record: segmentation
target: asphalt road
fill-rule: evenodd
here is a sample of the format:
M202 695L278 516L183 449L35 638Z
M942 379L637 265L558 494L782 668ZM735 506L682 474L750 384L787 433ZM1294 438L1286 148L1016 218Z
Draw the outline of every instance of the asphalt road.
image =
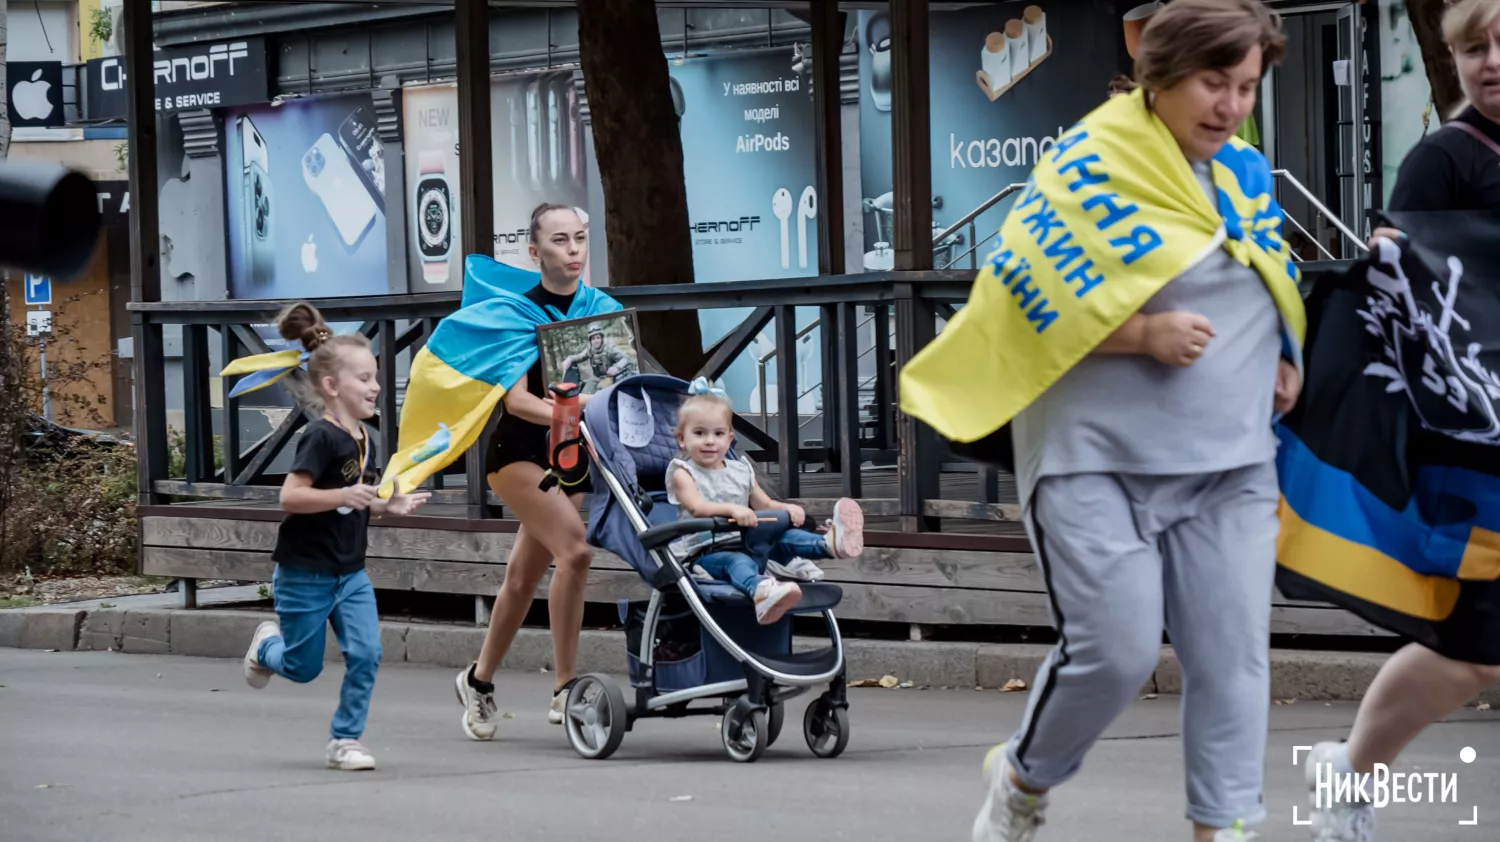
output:
M837 760L814 759L800 737L801 700L795 700L782 738L757 764L737 765L724 756L714 717L639 723L613 759L587 762L571 752L561 728L545 722L551 675L501 673L497 702L509 718L492 744L464 739L450 670L400 665L382 669L365 742L380 762L377 772L347 773L324 769L323 752L342 668L330 663L319 681L301 687L276 678L263 692L246 687L237 661L161 656L0 650L0 839L6 842L232 840L531 840L592 839L703 842L707 840L964 840L982 798L981 759L1020 720L1023 692L853 689L850 749ZM1041 841L1156 842L1186 839L1175 696L1139 701L1116 723L1075 781L1058 791ZM1500 822L1500 714L1470 710L1420 736L1398 770L1458 774L1457 804L1391 804L1378 812L1381 842L1495 840ZM1273 707L1266 797L1272 818L1258 829L1268 842L1308 840L1307 830L1292 826L1292 808L1306 799L1292 747L1344 735L1355 711L1351 705L1303 702ZM1459 826L1478 805L1479 826ZM1475 749L1472 764L1459 761L1463 747Z

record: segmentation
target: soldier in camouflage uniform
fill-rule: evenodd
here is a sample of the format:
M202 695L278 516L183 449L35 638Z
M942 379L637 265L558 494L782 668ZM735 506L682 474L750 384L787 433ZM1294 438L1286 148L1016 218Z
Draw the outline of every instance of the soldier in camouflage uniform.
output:
M563 360L561 367L565 373L581 362L588 362L592 376L583 383L582 394L592 394L610 383L603 382L608 379L611 384L638 373L636 365L630 357L606 339L603 324L596 322L588 326L588 348Z

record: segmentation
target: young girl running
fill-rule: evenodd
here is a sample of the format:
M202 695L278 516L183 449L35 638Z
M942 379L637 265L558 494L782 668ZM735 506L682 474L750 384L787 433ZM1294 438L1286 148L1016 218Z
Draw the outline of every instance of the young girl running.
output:
M307 369L314 392L301 398L325 414L305 427L280 496L282 508L289 513L281 524L273 558L277 565L273 577L275 608L280 622L264 621L256 630L244 660L245 677L252 688L264 688L273 674L303 684L319 676L324 660L326 625L331 622L345 658L346 671L326 753L328 767L343 770L375 769L374 757L360 744L382 650L374 590L364 566L369 515L408 515L426 500L430 493L395 494L388 500L378 499L373 444L361 421L374 415L378 392L377 363L363 334L334 336L314 307L301 302L287 309L276 319L282 337L300 342L309 353Z
M805 571L811 579L821 577L809 560L856 557L862 552L863 514L856 502L846 498L838 500L824 535L802 530L806 512L799 506L772 500L759 486L750 465L741 459L726 459L732 440L732 406L725 393L700 378L691 385L689 396L680 407L676 438L687 459L673 459L668 468L668 501L679 507L679 518L726 517L747 528L758 525L756 510L786 510L794 528L788 529L774 547L769 558L794 572ZM762 572L767 560L758 561L743 552L721 551L704 554L695 563L713 578L728 582L753 599L759 624L773 624L801 600L801 588L793 582L780 580ZM686 553L712 541L710 533L702 533L674 541L674 549Z

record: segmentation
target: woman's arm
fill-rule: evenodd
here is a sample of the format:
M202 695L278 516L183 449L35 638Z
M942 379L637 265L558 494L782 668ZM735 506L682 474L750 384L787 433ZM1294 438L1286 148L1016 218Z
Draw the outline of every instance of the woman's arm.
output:
M546 426L551 425L553 401L547 399L539 398L528 391L528 382L529 374L525 374L512 388L508 390L502 399L507 411L521 419L537 425Z

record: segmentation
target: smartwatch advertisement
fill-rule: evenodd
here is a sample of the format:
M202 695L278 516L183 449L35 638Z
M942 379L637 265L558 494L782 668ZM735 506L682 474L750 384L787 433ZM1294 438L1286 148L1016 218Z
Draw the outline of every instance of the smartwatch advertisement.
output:
M491 253L502 263L531 271L537 269L528 252L530 213L535 206L544 202L567 204L583 209L587 206L587 164L584 151L584 132L572 70L505 77L493 80L491 88L495 239ZM462 152L459 148L456 88L452 84L406 88L402 93L408 213L412 238L408 261L413 291L462 289L462 256L478 250L461 241L457 184Z

